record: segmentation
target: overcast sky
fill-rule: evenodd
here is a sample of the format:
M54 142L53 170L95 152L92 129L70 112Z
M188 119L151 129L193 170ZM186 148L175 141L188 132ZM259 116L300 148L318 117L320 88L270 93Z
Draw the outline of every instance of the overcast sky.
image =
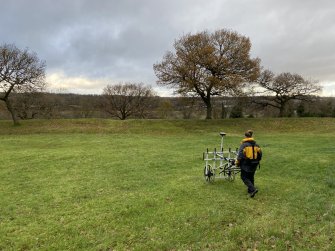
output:
M152 85L159 95L169 95L169 91L157 87L152 65L160 61L167 50L172 50L174 41L184 34L207 30L212 31L224 28L233 30L250 38L252 45L251 57L259 57L263 67L278 73L285 72L298 73L309 79L319 80L324 87L323 95L335 97L335 0L167 0L0 0L0 44L13 43L20 48L28 48L37 53L40 59L45 60L47 65L47 78L50 90L67 92L100 94L106 85L122 82L141 82Z

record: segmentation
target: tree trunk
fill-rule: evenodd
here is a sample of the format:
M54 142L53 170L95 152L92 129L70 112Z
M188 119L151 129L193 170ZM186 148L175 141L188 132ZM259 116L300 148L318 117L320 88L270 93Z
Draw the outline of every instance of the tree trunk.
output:
M285 108L285 104L282 103L280 106L279 111L279 117L284 117Z
M19 123L14 110L11 104L11 103L8 98L4 100L6 104L8 110L11 114L14 125L19 125Z
M206 119L212 119L212 106L210 102L206 103L207 108L207 112Z
M120 118L121 120L125 120L127 117L126 112L123 110L121 110L120 113L121 114Z
M223 101L222 103L221 117L221 119L227 118L226 117L226 111L225 106Z

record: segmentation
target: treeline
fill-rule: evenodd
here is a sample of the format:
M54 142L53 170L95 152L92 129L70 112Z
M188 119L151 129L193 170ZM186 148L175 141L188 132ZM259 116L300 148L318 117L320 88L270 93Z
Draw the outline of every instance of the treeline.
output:
M0 45L0 102L0 119L7 119L12 118L14 124L19 124L19 119L86 118L109 118L126 119L131 118L170 119L207 119L251 117L317 116L322 117L334 116L334 100L330 98L322 98L318 96L323 88L318 81L308 79L296 73L284 72L276 74L262 65L260 58L250 58L251 43L250 39L236 32L225 29L220 29L213 32L206 31L184 35L175 41L172 51L167 51L160 62L153 64L154 72L157 78L157 85L168 87L181 97L157 97L151 86L140 83L124 82L108 84L100 95L52 94L45 92L47 84L45 80L45 74L46 63L38 58L37 54L27 49L21 49L12 44L6 44Z
M35 93L16 93L11 97L14 111L21 120L30 119L48 119L71 118L111 118L120 119L110 111L117 108L111 106L104 95L57 94L51 93ZM148 119L204 119L206 116L206 107L200 97L164 97L154 96L145 98L147 105L144 112L140 113L135 113L127 117L131 119L137 118ZM273 107L260 105L261 101L270 97L215 97L213 100L213 119L251 117L274 117L278 116L278 110ZM291 100L285 109L284 116L289 117L335 117L335 97L314 97L313 102L300 100ZM4 102L0 102L0 119L11 119L11 115L7 109Z

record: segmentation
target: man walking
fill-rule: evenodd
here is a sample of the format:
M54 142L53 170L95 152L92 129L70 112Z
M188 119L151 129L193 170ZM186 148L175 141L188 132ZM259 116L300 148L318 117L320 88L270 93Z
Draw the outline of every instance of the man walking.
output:
M245 132L245 137L242 141L238 152L237 161L237 166L240 166L241 170L241 178L244 183L248 188L249 195L253 198L258 191L254 185L254 178L255 172L259 163L262 158L262 153L261 148L257 145L255 140L252 137L253 131L249 130Z

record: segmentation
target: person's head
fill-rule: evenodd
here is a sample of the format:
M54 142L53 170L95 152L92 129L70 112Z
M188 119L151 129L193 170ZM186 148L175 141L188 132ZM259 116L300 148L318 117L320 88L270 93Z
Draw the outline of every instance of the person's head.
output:
M251 130L247 130L245 133L245 137L250 138L252 137L253 133L253 131Z

